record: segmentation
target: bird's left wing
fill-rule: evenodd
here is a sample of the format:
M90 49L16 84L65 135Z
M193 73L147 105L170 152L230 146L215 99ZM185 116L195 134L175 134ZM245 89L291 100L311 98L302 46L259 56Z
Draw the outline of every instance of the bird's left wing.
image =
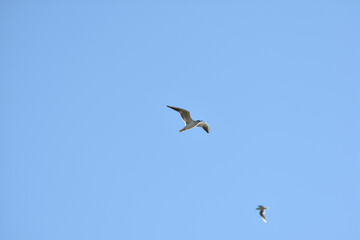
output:
M184 109L176 107L168 106L166 107L168 107L180 113L180 114L182 118L186 125L187 124L193 122L193 121L190 115L190 112Z

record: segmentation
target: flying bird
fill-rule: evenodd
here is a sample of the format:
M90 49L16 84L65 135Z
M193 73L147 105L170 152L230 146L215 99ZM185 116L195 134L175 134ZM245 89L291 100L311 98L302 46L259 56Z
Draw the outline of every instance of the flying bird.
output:
M265 217L265 209L269 209L268 208L261 205L258 205L258 209L257 207L256 210L260 210L260 212L259 213L264 222L267 223L267 221Z
M209 128L209 125L201 120L197 120L195 121L191 118L190 113L190 112L184 109L179 108L170 106L166 106L168 107L180 113L180 114L182 118L185 123L185 127L182 129L178 131L181 132L196 127L202 127L208 134L210 130Z

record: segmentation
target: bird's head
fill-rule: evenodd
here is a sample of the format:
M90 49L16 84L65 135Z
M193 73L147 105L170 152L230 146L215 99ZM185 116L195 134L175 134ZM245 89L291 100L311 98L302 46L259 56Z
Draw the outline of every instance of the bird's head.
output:
M258 205L258 209L257 207L256 210L263 210L268 209L268 208L261 205Z

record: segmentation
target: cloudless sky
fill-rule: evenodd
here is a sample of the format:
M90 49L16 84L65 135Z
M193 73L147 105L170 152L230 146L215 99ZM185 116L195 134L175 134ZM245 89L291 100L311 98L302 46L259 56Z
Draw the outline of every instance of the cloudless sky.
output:
M355 0L299 1L38 1L2 0L0 6L0 240L71 240L86 239L163 240L316 239L358 239L360 232L358 219L360 198L360 99L360 2ZM184 124L178 113L169 109L166 104L190 110L193 118L206 121L210 126L210 135L199 127L179 133ZM255 209L259 203L270 208L266 212L268 223L264 223Z

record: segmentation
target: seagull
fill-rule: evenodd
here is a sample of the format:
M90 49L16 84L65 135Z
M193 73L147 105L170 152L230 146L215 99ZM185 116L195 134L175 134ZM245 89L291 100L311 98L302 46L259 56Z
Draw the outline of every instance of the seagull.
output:
M191 118L190 113L189 111L177 107L167 106L168 107L180 113L180 114L182 118L185 123L185 127L182 129L178 131L181 132L196 127L202 127L208 134L210 130L209 128L209 125L201 120L197 120L195 121Z
M265 209L269 209L268 208L261 205L258 205L258 208L255 210L260 210L260 212L259 213L264 222L267 223L267 221L265 217Z

